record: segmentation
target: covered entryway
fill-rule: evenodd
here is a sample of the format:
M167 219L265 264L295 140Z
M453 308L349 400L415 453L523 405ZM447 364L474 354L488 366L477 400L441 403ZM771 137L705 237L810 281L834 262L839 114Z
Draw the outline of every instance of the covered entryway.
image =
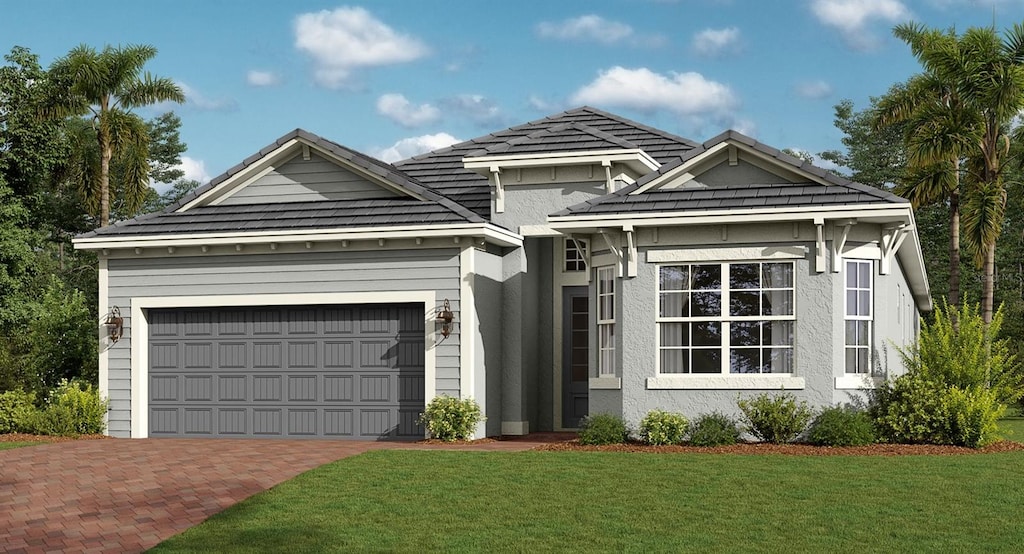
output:
M366 304L327 306L279 306L148 309L149 391L149 437L268 437L356 439L367 440L423 437L423 429L415 422L424 406L425 376L424 324L426 308L421 304Z

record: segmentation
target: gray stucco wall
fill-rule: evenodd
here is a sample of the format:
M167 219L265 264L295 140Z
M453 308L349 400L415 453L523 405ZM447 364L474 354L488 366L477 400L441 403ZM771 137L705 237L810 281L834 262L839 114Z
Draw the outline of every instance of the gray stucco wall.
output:
M521 225L543 225L547 223L546 215L568 207L605 194L605 181L596 182L576 183L556 183L540 185L505 185L504 213L493 212L491 221L516 232Z
M109 305L120 307L125 318L124 337L108 350L108 392L111 404L109 416L109 434L123 438L130 435L131 363L131 303L133 297L145 297L372 292L434 290L439 303L448 298L458 321L460 288L459 250L455 249L309 252L305 251L231 255L161 256L153 255L108 259L108 283ZM457 331L435 349L437 393L458 396L460 387L460 337Z
M483 407L487 420L485 424L487 436L501 435L502 379L503 339L504 321L502 314L502 259L500 255L483 251L475 251L473 286L478 332L476 336L476 373L474 395Z

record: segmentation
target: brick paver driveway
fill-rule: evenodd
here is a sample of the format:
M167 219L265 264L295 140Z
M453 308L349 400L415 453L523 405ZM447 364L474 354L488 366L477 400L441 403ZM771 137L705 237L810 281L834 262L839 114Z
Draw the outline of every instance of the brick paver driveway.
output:
M252 495L319 465L380 446L373 442L183 439L139 440L113 439L51 444L0 451L0 551L137 552L153 546Z

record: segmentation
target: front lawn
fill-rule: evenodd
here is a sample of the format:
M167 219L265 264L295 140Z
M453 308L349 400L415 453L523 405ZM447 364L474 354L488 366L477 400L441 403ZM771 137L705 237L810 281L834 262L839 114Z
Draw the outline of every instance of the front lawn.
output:
M42 442L8 442L0 441L0 451L4 450L33 445L42 444Z
M946 456L832 457L542 452L521 453L381 450L336 462L306 473L250 499L159 545L155 552L346 551L708 551L1019 551L1024 543L1019 508L1024 502L1024 453Z

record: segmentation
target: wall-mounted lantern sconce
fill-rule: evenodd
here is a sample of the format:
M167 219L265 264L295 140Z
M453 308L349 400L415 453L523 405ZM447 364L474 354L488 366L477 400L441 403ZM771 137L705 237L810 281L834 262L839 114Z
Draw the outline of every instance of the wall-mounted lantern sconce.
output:
M450 304L448 299L444 300L443 308L437 311L437 320L441 325L441 334L443 338L448 338L451 332L451 325L454 319L454 315L450 308Z
M117 306L113 306L107 316L104 324L108 329L108 334L112 342L115 343L120 339L123 334L123 319Z

